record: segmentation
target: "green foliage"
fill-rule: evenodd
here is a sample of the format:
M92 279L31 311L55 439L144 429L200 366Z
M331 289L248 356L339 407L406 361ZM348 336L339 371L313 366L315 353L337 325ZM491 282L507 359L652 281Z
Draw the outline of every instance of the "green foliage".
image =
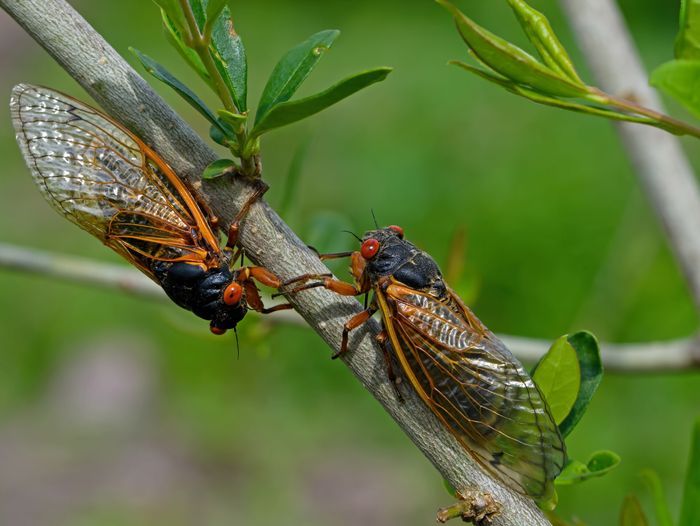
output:
M581 374L575 350L568 341L566 336L561 336L552 346L537 366L533 374L533 379L538 386L547 401L554 420L559 425L567 416L573 407L579 391Z
M210 136L216 143L228 147L233 155L240 160L240 165L228 171L259 178L261 163L256 161L260 154L260 136L269 131L293 123L323 110L365 87L385 79L391 68L379 68L350 76L324 91L297 101L290 99L337 37L340 31L326 30L315 34L286 53L276 65L263 92L253 128L248 132L247 84L248 72L246 52L242 40L234 28L231 12L225 0L154 0L161 9L164 31L167 39L185 61L217 95L223 105L215 114L186 86L156 62L138 51L133 51L150 74L172 87L211 122Z
M255 126L251 132L251 138L256 138L269 131L298 121L321 111L366 87L374 83L384 80L392 68L382 67L356 74L346 78L327 89L311 96L297 100L280 103L274 106Z
M470 53L483 68L475 67L460 61L450 62L515 94L537 103L611 119L651 125L679 135L688 134L700 138L700 129L633 103L610 95L597 88L585 84L578 75L568 53L553 30L547 18L527 4L524 0L507 0L528 39L540 55L541 61L520 48L480 26L447 0L435 0L454 17L458 30Z
M586 331L580 331L569 336L567 341L572 346L576 353L580 372L580 386L574 406L564 420L560 423L559 428L563 437L567 437L582 417L602 380L603 368L598 344L595 336Z
M202 179L208 180L213 179L230 172L231 170L235 169L235 161L228 159L218 159L207 166L204 170L202 174Z
M133 47L129 50L139 59L145 70L157 79L171 87L185 100L209 121L214 126L218 127L221 132L225 134L225 130L221 126L215 115L197 95L161 65L151 58Z
M674 524L663 490L661 482L658 476L654 471L648 469L642 471L641 476L648 489L652 496L654 504L658 526L674 526Z
M700 117L700 97L698 88L700 84L700 0L681 0L680 27L675 42L674 51L675 59L661 65L652 72L650 79L650 83L678 101L697 117Z
M691 449L688 462L680 518L680 524L683 526L696 526L700 525L700 419L695 421L691 444Z
M592 453L586 463L576 460L570 460L555 481L556 485L560 486L576 484L593 478L603 476L618 466L621 461L620 456L611 451L605 450Z
M625 497L621 511L619 522L620 526L648 526L649 524L639 501L634 495L629 495Z
M256 125L268 113L271 108L290 99L310 73L324 54L331 46L340 33L338 30L324 30L313 35L287 52L278 62L272 72L263 91L257 111L255 121Z

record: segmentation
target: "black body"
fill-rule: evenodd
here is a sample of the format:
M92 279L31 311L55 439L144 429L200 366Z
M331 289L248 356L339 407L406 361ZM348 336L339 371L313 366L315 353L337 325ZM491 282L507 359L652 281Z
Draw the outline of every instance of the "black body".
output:
M153 271L167 295L179 306L192 312L199 317L211 321L211 327L218 329L234 329L239 321L245 317L247 310L247 304L243 296L237 305L230 306L223 302L223 291L233 281L235 277L227 267L216 268L205 271L199 266L181 262L177 263L157 262L153 267Z
M391 276L405 285L416 290L427 292L438 298L442 298L447 294L447 289L438 266L431 256L400 236L394 229L388 227L382 229L367 231L363 237L363 241L370 239L376 239L380 245L378 253L366 263L365 272L371 283L376 283L380 277Z

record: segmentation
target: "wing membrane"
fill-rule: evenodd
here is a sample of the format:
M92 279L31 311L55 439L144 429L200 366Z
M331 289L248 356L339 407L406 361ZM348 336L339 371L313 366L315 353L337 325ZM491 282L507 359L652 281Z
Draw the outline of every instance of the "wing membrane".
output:
M458 440L466 447L485 468L516 489L537 498L547 498L552 490L552 481L561 470L565 460L563 441L540 392L522 366L504 346L451 291L442 299L393 283L378 298L381 307L391 311L384 319L396 321L387 330L400 362L421 397Z
M208 267L218 265L219 246L204 215L185 186L156 154L126 129L99 112L71 98L48 89L19 84L13 90L10 106L18 143L35 181L49 203L61 214L102 241L152 277L151 264L154 260L200 263Z

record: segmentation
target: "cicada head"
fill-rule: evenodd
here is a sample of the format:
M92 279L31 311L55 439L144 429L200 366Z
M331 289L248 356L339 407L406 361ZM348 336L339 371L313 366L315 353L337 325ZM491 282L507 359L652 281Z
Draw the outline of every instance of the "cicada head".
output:
M365 277L375 284L380 278L389 276L406 285L417 290L430 291L437 296L444 294L446 289L438 265L427 253L419 249L410 242L404 239L404 232L401 227L393 225L385 228L368 231L363 235L360 253L366 262L365 269Z

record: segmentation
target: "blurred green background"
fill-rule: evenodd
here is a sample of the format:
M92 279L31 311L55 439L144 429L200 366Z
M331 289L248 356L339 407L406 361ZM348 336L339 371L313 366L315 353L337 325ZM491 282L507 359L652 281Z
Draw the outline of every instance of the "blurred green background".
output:
M300 1L232 1L234 19L248 50L252 104L281 53L321 28L339 28L343 34L301 90L309 94L352 72L383 64L396 67L389 79L313 118L263 138L263 160L272 205L281 202L291 158L308 141L301 178L285 218L304 239L324 251L355 247L343 228L361 232L372 226L371 208L381 224L401 224L409 237L444 265L456 230L466 230L463 276L452 284L493 331L549 339L579 329L590 329L602 340L623 342L673 338L691 334L697 326L696 313L657 222L639 188L612 126L606 121L531 105L445 63L466 53L449 17L432 1ZM206 323L171 305L138 299L119 293L0 269L0 525L265 525L272 524L337 525L432 524L436 508L451 501L434 469L340 363L329 361L329 350L311 330L249 318L241 329L241 354L237 359L233 337L211 337ZM692 421L700 412L698 374L607 375L588 412L568 441L571 456L584 459L593 451L607 447L621 454L624 463L607 477L560 490L560 513L596 525L614 524L625 493L643 493L638 472L647 466L659 472L674 510L678 508ZM51 210L35 189L14 140L6 103L0 106L0 154L4 164L0 187L0 241L112 262L120 259ZM72 4L134 65L130 44L157 59L204 94L203 85L186 69L162 37L157 9L144 0L76 1ZM48 85L89 101L84 92L5 13L0 13L0 94L20 81ZM679 2L673 0L625 0L620 2L649 69L670 58ZM504 1L472 0L460 4L479 22L519 43L524 40ZM555 0L532 1L548 14L587 80L591 80ZM205 136L203 120L163 85L155 88ZM700 161L698 143L684 143L696 166Z

